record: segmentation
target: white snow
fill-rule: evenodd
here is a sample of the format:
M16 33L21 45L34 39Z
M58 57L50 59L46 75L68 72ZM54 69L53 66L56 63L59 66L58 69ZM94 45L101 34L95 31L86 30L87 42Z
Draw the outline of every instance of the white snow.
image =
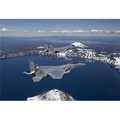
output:
M70 45L74 46L84 48L88 47L87 46L79 42L75 42Z
M57 54L59 58L60 57L61 58L62 56L62 58L65 57L66 57L66 52L61 52Z
M46 47L40 46L36 48L38 48L39 49L44 48Z
M67 100L71 101L75 101L74 100L71 96L66 93L64 93L64 92L57 89L52 89L54 90L51 90L47 92L45 92L39 95L32 97L27 98L27 101L69 101Z
M115 57L116 60L115 65L120 65L120 57Z

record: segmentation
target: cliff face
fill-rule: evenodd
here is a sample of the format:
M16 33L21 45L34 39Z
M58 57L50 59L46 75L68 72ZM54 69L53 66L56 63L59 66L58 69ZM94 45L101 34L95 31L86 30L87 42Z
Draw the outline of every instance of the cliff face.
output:
M45 92L42 93L42 94L32 97L27 98L27 101L74 101L73 97L66 93L57 89L52 89L52 90Z

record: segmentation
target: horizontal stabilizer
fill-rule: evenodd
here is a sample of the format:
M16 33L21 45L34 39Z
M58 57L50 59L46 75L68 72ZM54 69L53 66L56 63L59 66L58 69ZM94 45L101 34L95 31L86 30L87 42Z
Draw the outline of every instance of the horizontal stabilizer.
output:
M27 75L31 75L32 74L36 72L34 71L28 72L24 71L23 73Z

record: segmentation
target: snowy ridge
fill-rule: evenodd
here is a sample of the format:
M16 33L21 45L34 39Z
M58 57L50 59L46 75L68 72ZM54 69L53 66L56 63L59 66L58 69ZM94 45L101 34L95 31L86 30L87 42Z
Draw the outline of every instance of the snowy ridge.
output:
M66 93L57 89L53 89L49 91L48 91L36 96L27 98L27 101L74 101L73 97Z
M89 47L79 42L75 42L70 45L77 47L84 48Z

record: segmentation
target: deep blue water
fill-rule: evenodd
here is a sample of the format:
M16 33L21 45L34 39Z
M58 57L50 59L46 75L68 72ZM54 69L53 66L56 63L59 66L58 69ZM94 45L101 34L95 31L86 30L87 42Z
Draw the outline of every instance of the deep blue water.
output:
M63 79L59 80L55 80L49 77L47 78L42 79L41 81L36 83L32 81L32 80L31 76L28 76L22 73L30 68L29 67L28 61L31 59L35 61L36 63L44 65L58 65L67 63L67 61L62 61L51 58L39 56L26 56L24 57L20 57L12 59L2 60L0 60L1 79L0 80L1 100L26 100L27 97L34 96L51 89L57 89L62 90L68 93L72 96L77 100L120 100L120 78L115 71L114 71L107 65L99 62L93 63L87 63L87 65L81 68L78 68L71 71L71 73L64 75Z

